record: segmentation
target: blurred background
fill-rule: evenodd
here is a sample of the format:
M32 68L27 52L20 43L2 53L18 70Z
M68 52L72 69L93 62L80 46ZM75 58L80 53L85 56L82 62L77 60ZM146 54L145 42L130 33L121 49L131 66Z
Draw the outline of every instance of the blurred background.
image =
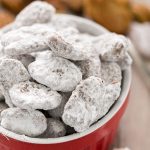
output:
M100 24L112 32L115 32L119 34L123 34L131 39L135 47L135 50L129 51L133 59L133 76L129 106L123 118L115 141L113 147L128 147L132 150L150 150L150 94L150 0L43 0L54 5L57 9L57 13L69 13L85 17L91 19L96 22ZM34 0L0 0L0 28L13 21L16 15L27 5Z

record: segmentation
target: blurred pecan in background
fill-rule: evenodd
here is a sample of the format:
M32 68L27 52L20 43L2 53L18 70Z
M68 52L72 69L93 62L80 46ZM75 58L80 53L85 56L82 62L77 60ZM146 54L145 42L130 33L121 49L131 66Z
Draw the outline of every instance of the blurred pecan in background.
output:
M3 9L0 9L0 27L2 27L11 22L14 20L14 15L8 11Z
M143 22L150 21L150 5L142 3L140 3L144 0L139 0L140 2L139 4L138 0L41 0L47 2L53 5L57 10L57 12L62 13L72 13L80 16L84 16L89 18L104 26L104 27L113 32L116 32L121 34L125 34L128 32L128 28L133 20L135 20L139 22ZM19 12L27 5L34 0L0 0L0 8L1 12L0 16L1 18L0 23L1 27L12 21L14 15L15 15Z
M57 12L68 12L68 8L65 3L64 0L43 0L51 4L56 8ZM77 1L78 1L79 0L77 0Z
M130 1L128 0L84 0L84 12L85 16L92 18L94 20L104 26L108 29L113 32L122 33L126 33L127 30L130 23L131 23L133 16Z
M1 5L14 13L18 13L19 12L33 0L0 0L1 1Z
M78 12L82 9L83 1L84 0L63 0L67 5L69 8L73 10Z

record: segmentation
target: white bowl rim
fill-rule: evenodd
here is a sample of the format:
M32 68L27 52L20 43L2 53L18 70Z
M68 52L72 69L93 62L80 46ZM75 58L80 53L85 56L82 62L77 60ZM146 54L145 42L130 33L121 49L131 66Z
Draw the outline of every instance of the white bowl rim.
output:
M91 133L98 129L108 122L111 118L115 116L115 115L120 109L124 103L129 93L130 88L131 84L131 67L130 67L123 71L122 91L121 94L119 98L115 104L107 114L101 119L87 130L83 132L70 135L58 138L47 138L49 139L34 138L28 137L24 135L20 135L12 132L3 128L0 125L0 132L9 142L9 138L11 138L19 141L36 144L55 144L59 143L68 142L86 136ZM68 17L78 22L82 23L93 26L96 29L100 30L105 33L109 31L105 29L105 28L94 22L87 19L86 19L72 15L61 14L57 14L58 18L59 17L63 16Z

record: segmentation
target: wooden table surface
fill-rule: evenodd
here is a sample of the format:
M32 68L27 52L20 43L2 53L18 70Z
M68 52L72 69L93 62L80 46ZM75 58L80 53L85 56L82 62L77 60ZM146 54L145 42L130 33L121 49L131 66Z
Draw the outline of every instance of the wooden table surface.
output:
M128 107L121 121L120 126L118 130L117 136L116 138L115 147L128 147L132 150L150 150L150 89L147 89L147 88L144 83L143 80L138 71L135 67L133 67L132 80L131 93Z

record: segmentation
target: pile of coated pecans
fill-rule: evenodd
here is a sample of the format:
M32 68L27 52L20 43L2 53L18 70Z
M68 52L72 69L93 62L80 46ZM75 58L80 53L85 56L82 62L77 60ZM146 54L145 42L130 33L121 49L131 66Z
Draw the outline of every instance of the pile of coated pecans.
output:
M131 42L126 38L124 36L113 33L108 33L97 36L91 35L87 33L82 33L78 28L77 24L72 20L64 16L58 17L55 13L55 8L47 3L39 1L35 1L20 12L13 23L5 27L0 30L0 79L1 101L0 106L1 110L1 125L2 127L15 133L32 137L43 138L54 138L63 136L77 132L82 132L86 130L94 123L104 116L119 97L121 91L122 71L130 66L132 62L128 52L132 47ZM5 102L2 100L4 96Z

